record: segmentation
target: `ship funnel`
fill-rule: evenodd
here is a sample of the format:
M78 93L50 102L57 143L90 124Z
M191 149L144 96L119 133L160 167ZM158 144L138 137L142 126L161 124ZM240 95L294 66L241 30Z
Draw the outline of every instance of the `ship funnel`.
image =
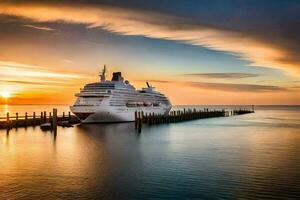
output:
M121 72L114 72L113 74L112 81L123 82L124 81L124 77L123 79Z

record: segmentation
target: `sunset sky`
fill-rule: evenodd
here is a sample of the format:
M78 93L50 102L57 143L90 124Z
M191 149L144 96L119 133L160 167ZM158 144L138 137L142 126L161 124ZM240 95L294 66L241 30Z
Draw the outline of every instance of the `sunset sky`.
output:
M113 71L122 71L124 77L138 88L143 87L146 80L169 97L173 104L300 104L300 1L294 0L167 0L114 0L74 1L54 0L44 1L0 0L0 103L17 104L72 104L75 94L84 84L97 81L99 72L105 63L108 67L109 79Z

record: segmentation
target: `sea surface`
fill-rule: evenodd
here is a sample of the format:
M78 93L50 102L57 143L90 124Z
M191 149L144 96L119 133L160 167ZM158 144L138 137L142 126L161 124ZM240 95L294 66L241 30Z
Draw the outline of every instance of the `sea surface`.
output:
M149 127L145 125L139 135L135 130L133 123L78 125L72 128L65 128L59 127L56 138L51 132L42 132L39 127L33 127L13 129L7 134L5 130L0 130L0 200L20 199L24 200L47 199L300 199L300 106L256 106L256 112L252 114L219 118L203 119L186 122L153 126ZM51 111L54 106L60 111L68 111L68 107L64 105L57 106L49 105L29 106L0 106L0 116L5 116L6 112L16 113ZM218 106L219 108L233 108L229 106Z

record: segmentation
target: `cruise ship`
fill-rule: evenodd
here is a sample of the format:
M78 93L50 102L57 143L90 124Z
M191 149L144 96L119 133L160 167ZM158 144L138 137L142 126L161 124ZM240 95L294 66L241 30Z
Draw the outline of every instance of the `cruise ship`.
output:
M70 110L84 123L99 123L122 122L129 122L135 120L135 111L141 111L145 114L155 113L156 114L168 114L172 106L168 98L163 94L157 91L146 81L147 87L138 90L127 80L124 81L121 72L114 72L111 81L106 80L106 67L104 66L102 73L99 74L100 78L100 82L91 83L87 84L81 89L79 93L75 94L77 98L73 106L70 106Z

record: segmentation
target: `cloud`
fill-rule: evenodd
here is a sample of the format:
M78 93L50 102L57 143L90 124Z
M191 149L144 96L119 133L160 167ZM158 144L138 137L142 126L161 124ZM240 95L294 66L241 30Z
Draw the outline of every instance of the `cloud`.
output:
M0 61L0 92L3 91L7 92L11 94L9 101L10 104L18 104L35 103L39 104L44 103L55 103L66 102L67 98L70 102L73 97L74 93L78 91L79 87L83 85L90 77L86 75L77 73L73 71L58 69L49 68L40 66L30 65L20 63L4 61Z
M277 68L293 73L300 74L300 64L298 48L291 47L284 41L280 38L264 37L258 37L254 34L249 32L242 32L204 24L196 22L192 19L142 10L127 8L122 8L99 5L79 4L47 3L20 3L15 4L7 2L0 2L0 14L16 16L33 20L37 22L55 22L85 24L89 29L98 27L118 34L127 35L135 35L153 38L179 41L193 45L197 45L208 48L213 50L226 52L238 56L242 59L250 61L250 65Z
M288 89L283 87L266 85L250 84L243 84L225 83L205 82L182 81L178 81L158 80L148 80L149 83L154 83L173 84L177 84L182 86L186 86L207 90L213 90L231 92L274 92L287 91ZM143 80L139 80L143 82L145 81Z
M22 26L35 29L46 31L54 31L55 29L49 27L43 26L38 26L27 24Z
M28 65L19 63L3 61L0 61L0 87L6 87L15 88L11 90L17 90L27 88L52 88L74 86L73 84L86 77L84 75L80 75L76 73L67 71L56 70L45 68L40 66Z
M0 80L0 85L1 83L8 84L6 83L11 84L25 84L34 85L32 84L41 85L47 85L50 83L43 83L32 81L23 81L9 80Z
M146 82L150 83L150 86L152 82L157 83L173 83L174 81L160 80L137 80L140 82Z
M222 91L241 92L271 92L282 91L286 91L287 89L282 87L265 85L247 84L241 84L223 83L219 83L201 82L187 82L186 84L191 86L194 87L203 89L214 90Z
M7 77L11 76L16 77L20 77L41 78L81 78L81 75L77 74L69 73L61 71L49 70L51 69L41 67L41 66L28 65L19 63L3 61L0 61L0 75L2 75L2 77Z
M9 84L14 85L23 85L36 86L51 87L56 86L54 87L59 87L74 86L74 83L71 83L65 82L61 80L44 80L40 81L39 79L35 80L23 80L17 81L19 80L2 79L1 81L0 79L0 85L4 84L5 85Z
M260 76L258 74L246 73L194 73L190 74L183 74L187 76L192 76L204 78L222 79L236 79L249 78L256 77Z

